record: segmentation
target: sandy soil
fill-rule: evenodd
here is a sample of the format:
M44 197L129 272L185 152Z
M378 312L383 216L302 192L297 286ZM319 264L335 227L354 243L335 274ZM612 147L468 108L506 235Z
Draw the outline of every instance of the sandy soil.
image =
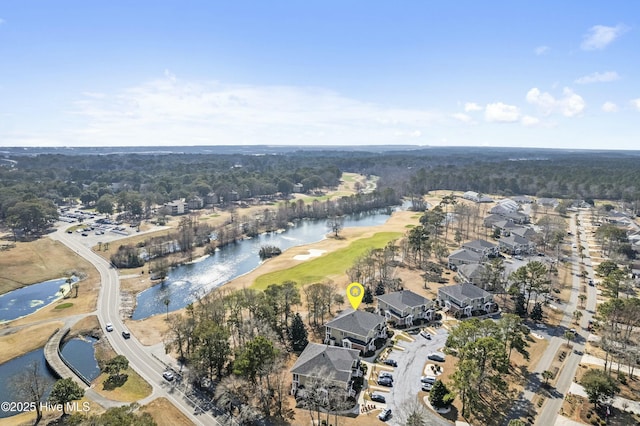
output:
M170 402L164 398L157 398L146 405L140 408L140 411L147 412L151 415L158 426L182 426L180 425L188 426L192 425L192 422Z

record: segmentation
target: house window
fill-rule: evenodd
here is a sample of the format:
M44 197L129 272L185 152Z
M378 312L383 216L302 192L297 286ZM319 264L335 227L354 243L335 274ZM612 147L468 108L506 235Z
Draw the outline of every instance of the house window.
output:
M293 375L293 382L299 382L299 375L295 373Z

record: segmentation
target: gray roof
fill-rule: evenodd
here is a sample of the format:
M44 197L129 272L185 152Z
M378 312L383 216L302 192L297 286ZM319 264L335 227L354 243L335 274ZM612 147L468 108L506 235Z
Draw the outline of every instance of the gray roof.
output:
M314 343L309 342L290 371L292 373L304 376L317 377L325 377L333 375L333 379L339 381L346 383L350 380L354 361L359 359L359 351L351 349Z
M472 284L466 283L462 284L441 287L438 291L448 295L456 299L461 301L467 298L474 299L483 298L492 294Z
M462 247L464 248L468 248L475 251L477 250L482 251L485 249L494 249L498 246L497 245L488 241L482 239L478 239L463 244Z
M526 227L518 227L510 230L510 233L525 238L529 238L528 235L534 236L536 233L533 229Z
M481 261L481 255L474 251L463 248L455 251L448 256L448 259L458 259L466 261L477 262Z
M516 234L513 234L507 237L504 237L499 240L501 244L505 244L510 246L521 245L528 245L532 243L526 238L520 236Z
M510 229L520 227L520 226L516 224L511 220L503 220L494 223L494 226L498 227L500 229Z
M348 308L337 317L325 324L328 328L329 327L351 333L366 338L367 334L377 326L385 323L385 319L383 316L364 311L355 310Z
M432 303L427 299L409 290L404 290L377 296L377 299L386 303L399 311L402 311L407 308L411 308L424 305L429 305Z
M462 265L458 267L459 273L465 277L470 278L468 279L482 278L485 271L485 267L480 264L465 264L467 265Z

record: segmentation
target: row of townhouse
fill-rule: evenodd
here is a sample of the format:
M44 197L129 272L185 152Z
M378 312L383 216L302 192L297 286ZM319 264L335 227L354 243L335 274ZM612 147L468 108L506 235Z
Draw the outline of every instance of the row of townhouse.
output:
M357 391L355 385L357 378L363 376L360 367L360 356L376 350L376 341L387 338L388 324L392 323L398 326L412 326L416 320L433 320L436 309L434 302L408 289L378 296L376 313L359 310L347 309L325 324L325 335L324 344L309 343L291 369L292 379L291 393L298 398L304 398L306 387L317 384L317 380L322 378L347 391L350 396L355 396ZM470 284L462 284L442 287L438 291L438 304L450 313L471 316L474 311L491 311L494 307L492 294Z

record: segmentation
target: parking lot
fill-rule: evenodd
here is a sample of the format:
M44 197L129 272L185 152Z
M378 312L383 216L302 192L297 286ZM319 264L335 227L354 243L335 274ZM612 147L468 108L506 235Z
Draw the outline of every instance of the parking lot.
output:
M377 407L387 407L392 409L392 416L385 424L401 426L405 423L402 413L403 407L410 407L412 403L416 401L417 395L421 388L420 377L425 374L424 368L427 363L435 363L426 359L431 352L440 352L446 341L448 334L445 328L429 329L432 339L427 339L419 334L411 335L413 342L398 339L397 345L405 350L393 350L388 357L397 361L398 367L393 367L376 363L370 377L377 377L381 371L389 371L393 376L393 387L371 385L368 391L382 393L386 399L386 404L376 403ZM428 424L433 425L451 425L446 421L433 412Z

